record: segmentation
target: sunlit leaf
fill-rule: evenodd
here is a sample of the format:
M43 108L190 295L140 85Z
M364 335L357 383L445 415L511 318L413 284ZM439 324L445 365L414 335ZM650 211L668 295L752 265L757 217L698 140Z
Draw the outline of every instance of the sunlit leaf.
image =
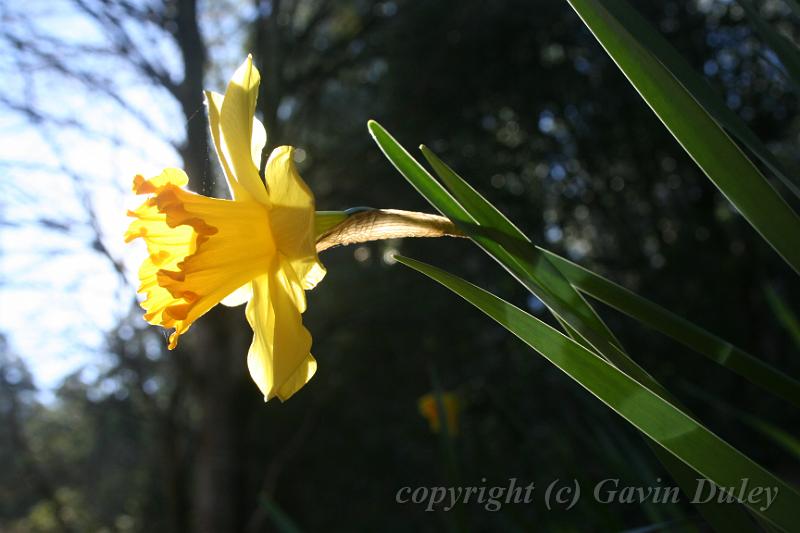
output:
M446 191L442 185L435 179L387 132L376 122L370 120L369 129L382 151L404 177L438 210L453 221L482 248L543 302L551 311L573 327L586 342L605 356L616 353L611 347L613 336L596 314L563 277L558 270L545 259L534 254L527 257L516 257L503 248L491 234L492 228L480 227L474 217Z
M628 26L597 0L567 0L647 103L697 164L745 218L796 272L800 273L800 218L780 196L753 164L717 123L660 61L649 52L628 30ZM622 0L613 0L613 5L626 6Z
M604 5L626 28L637 41L658 59L712 117L768 167L794 195L800 197L800 179L786 169L739 116L730 109L702 75L695 71L685 58L662 36L658 29L622 0L607 0Z
M581 328L603 348L597 353L606 357L629 375L647 385L668 401L673 401L670 394L620 348L617 341L591 308L563 276L553 275L552 266L536 249L529 245L524 235L498 211L428 150L423 147L423 152L459 200L454 198L429 174L377 123L371 122L370 129L377 143L399 171L431 204L460 225L471 238L547 305L548 290L558 291L586 314L569 312L561 316L558 310L548 306L571 337L591 350L595 349L577 329ZM737 526L748 521L748 517L740 507L725 506L714 501L696 506L702 515L719 530L736 530ZM651 443L654 452L686 494L692 494L696 476L692 469L658 446ZM531 277L539 267L550 285L533 284ZM601 327L592 331L590 324L580 322L586 316L594 317ZM463 222L466 218L472 222Z
M597 355L531 315L474 285L443 270L406 257L397 257L398 261L422 273L453 291L492 318L535 350L655 442L720 487L739 488L745 479L750 487L773 487L778 489L778 495L767 509L764 502L741 501L752 512L783 530L790 531L795 528L800 495L790 486L764 469L710 431L693 418Z
M570 284L587 294L672 337L723 366L738 373L753 382L799 406L800 402L800 383L733 345L659 306L551 252L537 247L535 254L543 253L561 272ZM509 220L479 193L428 149L423 147L423 153L440 178L464 207L484 225L490 225L502 235L502 241L510 250L515 247L508 243L516 243L516 247L533 247L526 236Z
M782 397L796 406L800 406L800 383L782 372L724 340L662 307L556 254L542 249L553 263L576 288L596 299L669 336L712 360L720 365L733 371L766 390Z

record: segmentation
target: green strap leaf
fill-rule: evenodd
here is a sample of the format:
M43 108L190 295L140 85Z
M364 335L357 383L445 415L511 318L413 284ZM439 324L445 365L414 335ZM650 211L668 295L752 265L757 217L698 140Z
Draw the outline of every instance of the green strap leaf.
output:
M737 114L730 110L722 99L703 76L696 72L686 60L661 34L658 29L622 0L607 0L604 5L625 27L637 41L659 60L710 115L732 135L742 143L773 172L795 196L800 197L800 181L797 176L789 173L772 153Z
M544 253L573 287L627 314L637 320L672 337L723 366L738 373L753 382L799 406L800 402L800 383L733 345L657 305L600 276L542 248L536 247L536 253ZM508 248L512 239L519 246L534 247L526 236L506 217L478 192L427 148L423 146L422 151L436 173L466 210L482 224L489 225L504 234L502 243ZM569 334L569 324L562 324ZM620 357L628 357L623 353Z
M521 283L540 299L551 311L573 327L583 341L605 356L614 356L617 352L611 346L614 342L611 334L578 292L573 289L557 269L532 248L522 250L522 256L512 254L498 243L498 236L493 234L493 228L479 226L476 219L458 202L377 122L369 121L368 127L377 144L396 168L430 204L456 224Z
M638 321L672 338L726 368L740 375L766 390L781 397L795 405L800 407L800 382L726 341L656 304L603 277L588 270L550 251L539 248L576 288L594 298L624 313Z
M787 532L795 529L800 496L793 488L755 463L677 407L586 348L529 314L488 292L462 279L430 265L405 257L397 257L399 262L422 273L453 291L492 318L543 356L656 443L720 487L734 488L733 496L744 482L750 487L770 487L776 495L770 506L766 505L765 493L761 495L763 501L742 501L753 513Z
M800 383L787 375L733 345L660 306L560 256L542 248L535 247L553 263L571 285L592 297L673 338L724 367L737 373L754 383L800 407ZM431 151L423 146L422 151L438 176L452 192L459 203L483 224L490 225L521 245L533 247L528 238L516 226L477 191L445 164Z
M377 123L370 122L369 127L377 143L399 171L433 206L456 222L455 216L468 219L479 224L461 222L462 229L485 251L502 265L525 286L545 303L558 321L575 340L591 350L596 350L595 345L603 347L598 352L635 379L646 384L668 401L674 401L666 390L619 347L617 341L588 304L563 276L555 274L548 261L507 218L423 146L423 152L455 196L457 201L434 179ZM696 505L702 515L717 529L723 531L740 531L749 521L747 514L738 506L732 507L713 502ZM695 476L691 468L648 440L658 458L686 493L691 494ZM558 304L566 300L577 306L579 313L565 313L547 302ZM600 326L596 330L591 326L593 317ZM545 284L537 283L537 277L546 280ZM552 293L558 294L561 298L552 299ZM596 344L586 341L587 337ZM582 318L589 320L581 323Z
M660 61L649 52L632 34L628 27L598 0L567 0L573 8L643 98L696 163L745 218L796 272L800 273L800 219L732 140L717 123ZM627 6L620 0L612 3L617 6Z

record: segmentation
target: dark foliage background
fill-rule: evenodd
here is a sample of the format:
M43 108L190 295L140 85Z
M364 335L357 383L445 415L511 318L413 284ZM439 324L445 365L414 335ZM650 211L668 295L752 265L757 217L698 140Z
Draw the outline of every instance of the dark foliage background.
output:
M320 367L314 379L288 403L264 403L246 373L245 356L251 335L241 309L216 309L201 320L176 353L165 352L161 333L143 325L137 308L107 336L106 370L91 384L75 375L62 383L56 402L40 403L25 362L29 356L2 345L0 452L0 528L11 531L266 531L280 527L275 508L303 531L569 529L608 531L658 524L677 531L699 519L690 505L599 504L588 494L596 482L611 477L633 485L673 485L636 432L545 361L453 295L391 261L395 251L445 267L552 322L544 310L487 257L465 240L386 242L323 253L329 275L311 294L305 319ZM792 374L800 375L797 349L766 301L764 287L770 284L790 303L797 302L797 280L696 167L642 101L564 1L339 2L258 0L230 6L250 10L239 31L264 75L259 110L268 128L270 145L291 144L304 149L300 170L315 192L319 209L341 209L358 205L430 211L423 201L391 167L367 135L366 120L376 118L409 148L424 141L517 223L531 238L664 305ZM798 169L797 96L733 2L635 2L793 171ZM740 412L756 414L791 432L799 420L785 405L704 359L598 304L600 312L634 357L687 403L712 429L776 473L798 482L798 464L741 421ZM130 23L159 28L181 57L181 76L167 76L145 58L150 41L140 40L110 51L131 57L132 68L177 101L186 119L185 139L176 143L196 190L220 192L220 173L208 148L200 92L221 69L197 19L208 6L189 0L142 3L74 0L86 15L108 26L112 44ZM395 503L401 486L507 485L509 477L542 490L554 479L581 481L585 495L574 509L547 511L542 499L489 512L475 504L427 514L421 505ZM417 398L433 389L433 377L462 397L461 430L452 442L456 462L416 409ZM764 11L793 33L798 23L778 6L767 4ZM37 45L22 42L20 53Z

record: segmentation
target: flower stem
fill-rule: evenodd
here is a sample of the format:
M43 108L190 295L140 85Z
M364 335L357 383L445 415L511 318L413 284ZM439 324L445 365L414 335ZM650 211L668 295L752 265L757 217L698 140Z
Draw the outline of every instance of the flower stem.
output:
M337 246L380 240L411 237L464 237L463 233L448 219L441 216L417 212L388 209L356 208L347 211L317 212L316 226L318 235L316 246L318 252Z

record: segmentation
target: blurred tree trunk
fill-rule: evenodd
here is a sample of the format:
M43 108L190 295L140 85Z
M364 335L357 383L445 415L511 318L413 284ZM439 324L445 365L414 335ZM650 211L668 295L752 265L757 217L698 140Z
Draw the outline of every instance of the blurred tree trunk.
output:
M244 328L240 312L232 313L222 309L214 309L204 320L204 328L196 333L198 337L190 344L187 356L194 368L188 375L192 377L191 387L200 411L193 471L194 477L190 495L191 501L191 529L199 533L212 533L238 530L237 515L239 456L236 452L237 434L245 425L240 417L241 411L231 408L236 404L235 397L243 378L242 361L247 348L242 333ZM186 122L186 142L181 148L184 166L190 178L190 187L201 194L213 195L215 191L209 164L210 159L207 123L204 112L204 73L207 53L199 28L196 0L177 0L175 39L181 52L185 69L178 96Z
M277 114L283 83L283 52L281 44L281 33L278 24L278 14L281 4L280 0L254 0L255 11L260 14L253 24L254 48L257 52L255 60L262 77L262 81L259 92L258 107L262 113L264 125L268 135L265 148L266 152L282 144L282 137Z
M209 152L207 124L203 113L204 105L204 75L207 52L199 28L196 0L178 0L176 4L177 10L175 18L176 27L175 36L184 65L184 77L176 94L186 120L186 140L180 151L186 171L190 179L190 187L201 194L210 195L214 193L209 167Z
M257 390L249 379L245 362L251 335L241 308L230 310L219 306L207 314L174 352L163 355L168 374L165 402L147 405L156 421L158 458L153 469L158 480L158 499L166 515L158 519L170 531L222 532L243 530L255 499L247 483L271 487L276 483L274 473L266 483L250 472L258 468L248 462L246 431L255 412L263 413L264 406L258 400ZM170 131L166 138L179 154L189 179L189 188L204 195L216 195L218 168L210 149L203 93L209 52L200 27L199 0L164 0L144 3L108 0L69 0L78 15L95 25L104 39L100 46L49 36L44 40L32 34L4 35L14 48L33 55L37 69L48 68L84 85L90 94L109 99L150 128L148 114L123 98L124 80L118 87L109 83L105 73L85 68L83 57L101 52L119 63L120 70L146 82L141 85L165 90L178 103L182 115L171 128L185 128L185 138L176 144ZM268 131L267 150L281 144L301 142L299 110L311 115L327 79L335 78L341 68L351 68L368 54L350 47L351 41L375 27L379 19L370 5L364 14L352 9L350 2L251 0L256 16L243 28L263 77L258 110ZM172 68L166 56L174 47L179 51L182 67ZM124 269L97 238L96 245L124 276ZM21 108L33 122L48 118L36 109ZM290 117L278 113L283 97L292 103ZM141 369L134 364L127 369L141 376ZM144 349L131 356L146 359ZM82 177L76 174L75 182L80 185ZM326 43L322 50L314 44ZM87 197L87 211L92 201Z

